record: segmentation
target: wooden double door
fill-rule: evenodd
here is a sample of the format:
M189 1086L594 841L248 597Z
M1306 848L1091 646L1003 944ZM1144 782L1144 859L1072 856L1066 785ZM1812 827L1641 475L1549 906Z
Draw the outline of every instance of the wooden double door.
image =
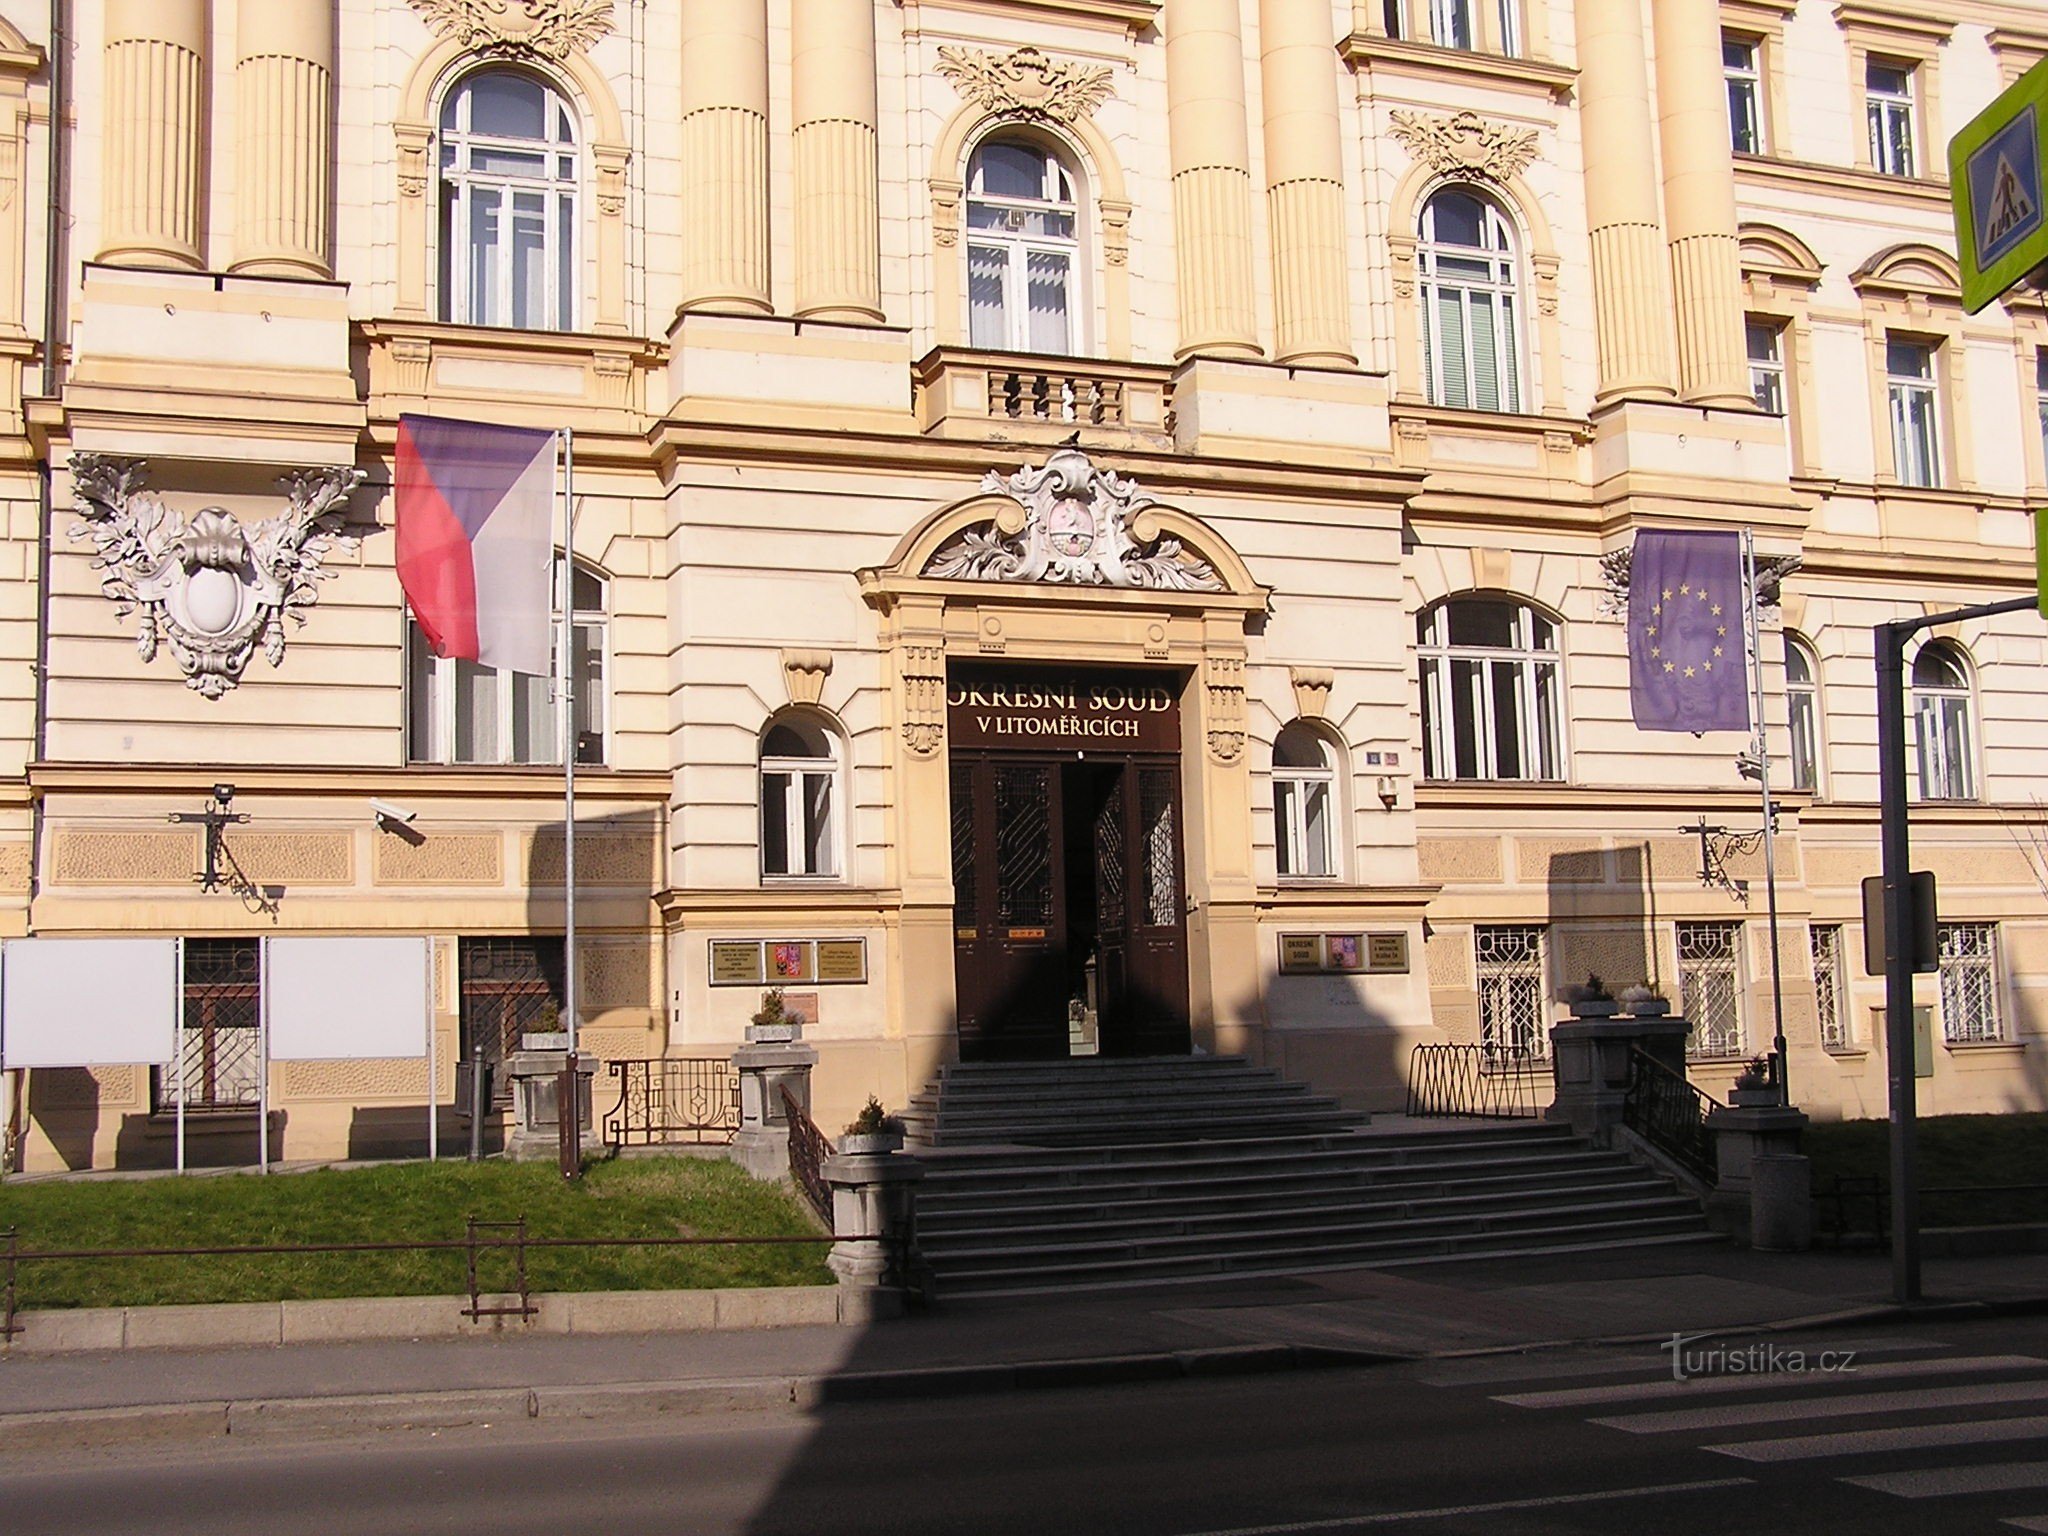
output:
M1104 1055L1175 1054L1189 1050L1186 908L1178 757L1168 755L1039 755L996 751L955 755L950 771L958 1029L963 1060L1059 1058L1072 1053L1085 1016L1090 1043Z

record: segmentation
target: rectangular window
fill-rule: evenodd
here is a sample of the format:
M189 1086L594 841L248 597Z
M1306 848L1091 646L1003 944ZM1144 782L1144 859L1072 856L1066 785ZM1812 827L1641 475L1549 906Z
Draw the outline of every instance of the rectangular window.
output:
M1915 177L1914 70L1911 64L1871 57L1866 64L1866 106L1871 164L1878 173L1901 177Z
M182 1010L182 1080L176 1060L160 1065L153 1074L153 1103L159 1112L173 1111L182 1096L188 1114L254 1109L260 1101L258 1033L261 953L257 939L188 937L183 945Z
M1810 929L1811 958L1819 1032L1823 1049L1848 1050L1852 1044L1843 959L1843 927L1838 925L1813 925Z
M1548 1035L1545 930L1541 925L1482 925L1475 928L1475 968L1483 1063L1489 1070L1548 1060Z
M1902 485L1931 488L1941 484L1941 453L1936 346L1930 342L1894 337L1888 339L1886 354L1888 402L1897 478Z
M1732 150L1740 154L1762 154L1765 148L1762 106L1761 46L1757 40L1724 33L1722 43Z
M1519 0L1499 0L1498 20L1500 31L1500 47L1503 54L1510 57L1519 56L1521 51L1519 12Z
M1782 349L1782 332L1778 322L1752 319L1746 322L1746 340L1752 396L1758 409L1773 416L1785 416L1785 373Z
M2048 463L2048 349L2038 349L2037 354L2037 406L2044 459L2044 463Z
M1938 974L1944 1040L1951 1044L1997 1043L2005 1038L1999 1001L2000 985L1997 925L1989 923L1959 923L1938 925Z
M1471 0L1429 0L1429 11L1432 41L1441 46L1469 50L1473 47Z
M1406 12L1407 0L1382 0L1383 21L1386 35L1389 39L1401 40L1406 38Z
M1688 1055L1698 1058L1722 1058L1738 1056L1743 1052L1739 944L1742 926L1739 922L1678 922L1676 928L1679 963L1681 1012L1692 1026L1687 1041Z

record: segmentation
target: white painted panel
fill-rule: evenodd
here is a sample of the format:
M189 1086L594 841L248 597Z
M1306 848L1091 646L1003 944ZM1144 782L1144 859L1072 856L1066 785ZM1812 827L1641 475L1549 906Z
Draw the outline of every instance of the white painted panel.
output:
M420 1058L428 1052L430 940L423 937L277 937L267 941L263 981L268 1009L269 1056L273 1061Z
M4 1056L8 1067L74 1067L171 1062L175 1056L180 987L177 941L171 939L9 939L0 950L0 1029L4 1029Z

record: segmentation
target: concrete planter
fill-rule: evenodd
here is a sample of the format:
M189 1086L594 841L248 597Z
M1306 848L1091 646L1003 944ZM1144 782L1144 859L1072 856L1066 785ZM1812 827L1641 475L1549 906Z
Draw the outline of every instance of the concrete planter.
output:
M844 1133L835 1141L835 1149L840 1155L849 1156L877 1155L900 1152L904 1145L904 1133L900 1130L886 1130L872 1133Z

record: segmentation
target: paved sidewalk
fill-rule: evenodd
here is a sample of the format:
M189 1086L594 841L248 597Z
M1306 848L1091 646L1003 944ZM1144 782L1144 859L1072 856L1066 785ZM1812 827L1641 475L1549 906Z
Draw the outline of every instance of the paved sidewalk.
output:
M826 1401L926 1395L1330 1365L1607 1340L1641 1339L1647 1347L1674 1333L1741 1332L1891 1317L1889 1261L1881 1254L1765 1255L1716 1246L1221 1281L1025 1302L958 1303L863 1328L824 1326L690 1333L373 1341L201 1350L136 1350L0 1357L0 1448L287 1428L310 1431L489 1422L509 1417L591 1417L807 1406ZM2048 1257L1929 1260L1924 1283L1931 1306L1972 1312L2048 1310Z

